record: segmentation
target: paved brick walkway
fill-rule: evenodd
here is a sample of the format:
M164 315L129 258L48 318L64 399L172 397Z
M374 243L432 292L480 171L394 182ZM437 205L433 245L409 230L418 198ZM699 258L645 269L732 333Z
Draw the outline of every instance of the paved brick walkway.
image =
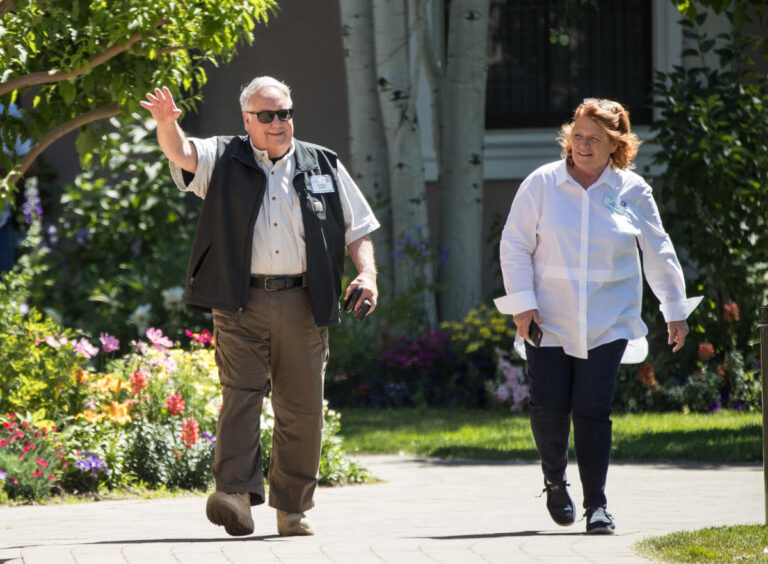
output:
M0 564L107 564L374 563L571 563L582 562L618 564L644 561L633 552L632 545L644 537L679 530L726 524L760 523L764 519L762 466L679 466L634 464L612 464L608 485L609 509L617 520L617 535L605 537L586 537L583 522L560 529L547 516L543 498L536 497L542 486L538 465L530 463L503 463L367 456L360 459L382 482L369 485L319 489L316 498L317 506L308 513L318 533L314 537L282 538L276 535L274 511L264 506L254 508L255 535L236 539L206 521L203 497L193 497L139 501L114 501L64 505L0 508ZM579 489L573 487L576 504L582 503ZM575 464L570 481L578 483Z

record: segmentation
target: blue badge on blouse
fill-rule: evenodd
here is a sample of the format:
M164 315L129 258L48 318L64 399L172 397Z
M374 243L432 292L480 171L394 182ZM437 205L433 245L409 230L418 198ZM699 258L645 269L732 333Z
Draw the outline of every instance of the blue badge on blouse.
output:
M334 192L334 186L331 177L328 175L315 175L309 177L310 185L310 189L312 193L317 194L326 193L330 193Z
M626 214L626 202L619 198L616 198L613 194L609 192L604 196L603 204L610 210L615 213L622 215Z

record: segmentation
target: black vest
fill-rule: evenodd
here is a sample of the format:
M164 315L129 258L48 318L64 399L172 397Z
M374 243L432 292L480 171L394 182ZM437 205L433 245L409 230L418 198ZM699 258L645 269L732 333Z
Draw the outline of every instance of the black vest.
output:
M250 269L254 226L261 207L266 187L266 177L256 162L247 136L235 137L218 137L217 156L197 227L189 260L183 303L193 308L208 311L215 309L236 312L245 309L250 289ZM341 280L344 267L345 231L337 174L337 155L329 149L294 139L296 168L293 184L300 201L304 228L308 284L315 322L318 326L337 325L340 321L340 306ZM318 193L311 191L310 177L324 174L330 181L334 191Z

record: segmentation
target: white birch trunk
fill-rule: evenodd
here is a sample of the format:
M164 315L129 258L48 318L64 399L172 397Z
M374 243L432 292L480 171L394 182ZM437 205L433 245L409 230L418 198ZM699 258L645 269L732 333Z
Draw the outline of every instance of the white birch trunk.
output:
M442 155L440 206L440 246L448 248L448 260L440 266L440 279L442 290L440 297L441 320L453 320L463 318L469 310L478 305L481 299L484 240L482 228L483 196L483 158L485 123L485 100L487 69L486 60L489 7L489 0L451 0L450 5L446 62L441 87L440 119Z
M415 98L412 86L409 46L407 8L404 0L375 0L374 5L374 18L377 79L380 105L386 134L389 157L391 194L393 244L398 248L398 241L403 242L415 237L429 241L428 211L419 126L415 110ZM418 283L430 288L434 283L433 263L422 261L416 264L401 260L395 260L395 294L404 293ZM434 327L437 322L435 298L431 290L426 288L419 295L419 306L429 325Z
M344 49L349 122L350 172L373 207L382 227L372 234L379 274L378 284L380 293L390 295L394 284L392 252L392 229L387 148L378 97L376 74L373 16L373 8L370 0L339 0L342 35Z

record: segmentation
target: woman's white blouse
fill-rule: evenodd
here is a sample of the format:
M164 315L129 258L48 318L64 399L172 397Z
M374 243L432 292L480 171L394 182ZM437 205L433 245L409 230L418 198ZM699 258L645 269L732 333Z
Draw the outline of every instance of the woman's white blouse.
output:
M515 197L501 237L500 256L506 295L494 300L500 312L512 315L534 309L539 309L543 333L542 346L561 346L571 357L586 358L589 350L617 339L629 339L622 363L641 362L647 354L647 327L641 319L642 285L639 246L642 251L645 276L660 305L665 321L684 320L703 298L687 299L683 273L670 239L663 227L651 188L640 176L630 171L606 168L598 180L586 190L573 180L563 160L542 166L525 179ZM517 336L515 350L524 357L523 340Z

